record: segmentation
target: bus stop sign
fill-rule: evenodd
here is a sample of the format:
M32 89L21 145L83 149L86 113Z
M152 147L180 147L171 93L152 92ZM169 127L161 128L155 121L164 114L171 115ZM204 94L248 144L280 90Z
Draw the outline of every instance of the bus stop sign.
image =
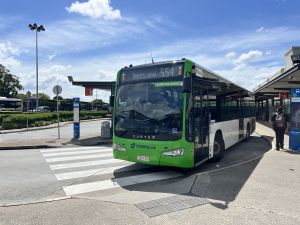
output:
M290 122L289 141L289 148L292 150L300 150L300 88L292 88L291 91L291 95L290 114Z
M73 114L74 112L73 119L73 135L74 139L79 139L80 135L80 99L78 98L74 98L73 101Z

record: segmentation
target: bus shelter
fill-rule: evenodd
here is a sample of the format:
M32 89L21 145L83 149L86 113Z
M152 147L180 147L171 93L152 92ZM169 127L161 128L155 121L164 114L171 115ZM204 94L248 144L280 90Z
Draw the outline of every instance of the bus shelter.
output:
M280 105L284 107L285 112L289 119L289 148L293 150L300 150L300 47L292 47L285 55L285 67L269 78L261 84L256 88L255 92L257 119L265 121L271 122L272 115L276 112L277 107Z
M81 86L85 88L85 91L86 95L89 95L90 91L91 93L93 89L97 89L101 90L110 91L112 96L113 94L114 96L115 86L115 81L74 81L72 76L68 76L68 80L73 84L71 85L80 86Z
M254 92L256 101L257 109L257 118L264 121L270 121L272 115L276 110L279 105L283 106L287 115L290 116L291 89L296 88L300 88L300 47L292 47L285 55L285 67L269 78L264 82L257 87Z

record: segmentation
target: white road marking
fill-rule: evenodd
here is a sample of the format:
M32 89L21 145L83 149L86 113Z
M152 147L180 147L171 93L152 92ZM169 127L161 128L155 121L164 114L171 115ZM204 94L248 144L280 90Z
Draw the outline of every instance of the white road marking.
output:
M98 146L100 147L80 147L64 148L52 148L41 150L39 151L42 153L53 153L57 152L74 151L86 150L103 149L112 149L112 147L104 147Z
M44 157L58 156L71 155L87 154L94 153L99 153L99 154L103 153L107 153L111 152L112 154L112 149L110 150L91 150L79 151L65 152L55 153L43 154Z
M83 167L90 166L98 165L111 164L115 163L124 162L124 161L116 159L109 159L105 160L89 161L88 161L72 163L61 164L49 165L52 170L66 169L69 168Z
M144 174L126 177L118 178L111 180L105 180L103 181L86 183L74 185L69 186L64 188L65 193L68 195L73 195L103 190L121 187L137 184L155 181L173 178L178 177L183 175L181 174L176 172L170 171L166 171L164 172L160 172Z
M67 161L78 160L85 159L102 158L111 157L114 155L111 153L107 153L105 154L98 154L88 155L84 155L68 157L52 158L46 158L46 161L49 162L56 162Z
M59 180L75 179L76 178L88 177L92 175L100 175L109 174L115 172L115 170L120 170L117 172L120 172L136 170L147 168L150 166L146 165L130 163L130 164L119 166L102 168L100 169L95 169L87 170L72 172L63 173L55 174L56 178ZM134 165L135 166L130 166L130 165Z

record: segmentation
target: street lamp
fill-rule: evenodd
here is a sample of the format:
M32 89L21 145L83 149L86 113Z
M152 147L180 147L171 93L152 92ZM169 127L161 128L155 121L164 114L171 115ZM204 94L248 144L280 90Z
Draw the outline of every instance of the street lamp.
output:
M39 103L38 88L38 32L45 31L45 27L44 29L43 25L38 26L35 22L32 26L32 24L28 24L30 25L28 26L30 30L35 31L36 31L36 110L38 110Z

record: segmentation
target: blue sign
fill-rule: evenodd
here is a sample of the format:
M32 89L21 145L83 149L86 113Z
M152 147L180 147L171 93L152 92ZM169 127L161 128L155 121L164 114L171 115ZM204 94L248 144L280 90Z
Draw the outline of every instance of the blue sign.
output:
M74 139L79 139L80 135L80 109L79 111L80 105L80 99L78 98L73 98L73 114L74 112L73 119L73 135Z
M73 107L79 107L80 103L80 98L73 98Z
M294 97L300 97L300 88L292 88L291 91L291 95L292 99Z
M292 150L300 150L300 88L292 88L291 91L291 95L290 114L290 123L289 142L289 148Z
M73 133L74 139L79 139L80 135L80 123L74 123L73 126Z

